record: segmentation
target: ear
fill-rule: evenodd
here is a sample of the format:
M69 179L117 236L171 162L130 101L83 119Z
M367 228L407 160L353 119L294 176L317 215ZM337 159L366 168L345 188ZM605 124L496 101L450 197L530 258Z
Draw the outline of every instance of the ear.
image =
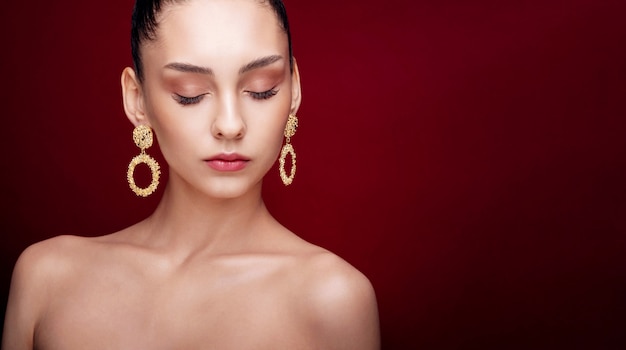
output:
M294 57L293 62L292 85L292 94L291 111L290 109L291 114L296 115L301 103L302 95L301 97L301 93L300 76L296 60Z
M143 124L149 125L149 122L145 112L143 93L141 85L133 69L127 66L123 71L121 76L121 80L123 99L124 109L127 116L131 123L135 126Z

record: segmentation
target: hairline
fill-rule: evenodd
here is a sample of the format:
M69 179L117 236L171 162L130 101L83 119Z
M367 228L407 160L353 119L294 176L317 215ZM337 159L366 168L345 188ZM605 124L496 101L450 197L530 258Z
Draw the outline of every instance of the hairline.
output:
M190 0L163 0L153 2L152 13L147 13L144 17L138 18L137 13L137 0L133 12L131 33L131 49L133 56L133 60L135 71L140 83L144 81L144 73L142 56L143 46L158 41L158 31L163 18L164 13L170 9L175 4L187 2ZM255 0L259 5L264 6L270 10L274 15L279 28L287 35L290 72L293 75L294 67L294 62L292 48L291 37L287 15L282 1L276 1L276 7L272 5L272 0ZM141 19L143 26L136 24Z

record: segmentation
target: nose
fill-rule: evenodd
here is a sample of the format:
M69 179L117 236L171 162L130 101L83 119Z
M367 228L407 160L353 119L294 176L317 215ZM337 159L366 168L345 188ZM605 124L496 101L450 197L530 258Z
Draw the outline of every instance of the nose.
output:
M245 123L234 99L230 99L223 102L219 112L213 122L212 129L213 136L219 139L239 139L243 137L245 133L246 127Z

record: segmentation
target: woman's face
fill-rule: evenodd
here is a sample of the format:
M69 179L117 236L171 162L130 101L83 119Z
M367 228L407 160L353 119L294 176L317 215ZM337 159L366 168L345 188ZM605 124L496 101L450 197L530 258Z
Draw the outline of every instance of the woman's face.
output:
M264 175L275 162L282 143L284 127L289 113L295 113L299 105L299 80L296 66L292 75L290 70L287 36L279 25L276 15L268 5L249 0L194 0L168 6L162 11L155 41L146 41L141 50L145 77L142 87L141 104L147 120L156 133L162 152L170 167L170 181L180 181L183 185L214 197L229 198L241 195L255 186L259 186Z

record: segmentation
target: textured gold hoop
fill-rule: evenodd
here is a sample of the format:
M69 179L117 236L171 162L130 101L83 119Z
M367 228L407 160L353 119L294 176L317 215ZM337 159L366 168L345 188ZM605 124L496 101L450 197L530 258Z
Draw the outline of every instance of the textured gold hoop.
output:
M160 171L160 167L156 160L145 153L145 149L151 147L153 143L153 134L151 128L145 125L138 125L133 131L133 139L136 145L141 149L141 153L133 158L128 166L127 179L130 187L133 192L139 196L146 197L153 193L156 189L159 183ZM134 173L135 167L143 162L151 169L151 182L149 186L145 188L141 188L136 185L134 178Z
M291 137L295 135L298 125L298 118L294 115L290 114L285 128L284 135L286 137L286 141L285 145L281 148L281 154L279 160L279 170L281 179L285 186L290 185L293 181L295 177L296 169L296 154L294 149L290 142ZM288 154L291 155L291 161L292 159L290 174L291 175L287 176L285 169L286 158Z
M296 154L292 145L290 144L286 144L282 147L281 154L279 160L279 166L280 176L282 181L286 186L292 183L295 177L296 169ZM285 170L285 163L287 154L291 155L292 162L291 167L290 174L288 177Z

